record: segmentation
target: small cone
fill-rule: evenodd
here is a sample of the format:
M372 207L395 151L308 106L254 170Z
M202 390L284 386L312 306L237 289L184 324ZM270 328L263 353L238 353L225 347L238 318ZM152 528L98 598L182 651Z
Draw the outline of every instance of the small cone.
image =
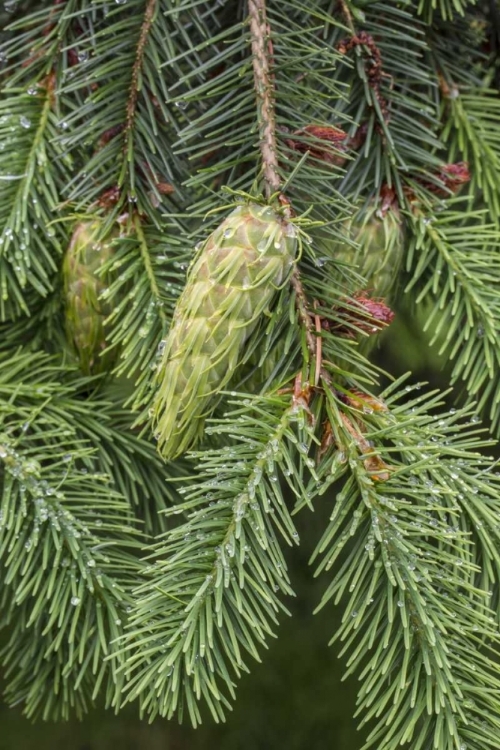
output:
M244 344L272 302L276 290L285 284L289 276L296 251L296 229L269 207L252 204L237 207L207 239L191 266L184 291L178 301L157 374L158 389L153 404L153 419L160 452L169 460L192 447L203 431L204 419L214 407L219 392L229 381L242 358Z
M78 359L82 372L87 375L105 372L110 368L114 357L110 354L100 356L106 346L104 320L111 311L100 297L107 286L108 280L101 277L97 272L113 253L111 238L101 242L97 239L101 225L100 220L79 223L75 229L63 263L64 286L66 315L65 322L68 341Z
M403 231L398 209L393 206L384 212L380 211L374 206L369 206L367 209L360 211L346 223L346 233L358 246L357 248L346 242L338 241L335 247L335 260L355 266L355 270L366 279L366 287L372 296L384 298L388 296L397 278L401 266L403 250Z

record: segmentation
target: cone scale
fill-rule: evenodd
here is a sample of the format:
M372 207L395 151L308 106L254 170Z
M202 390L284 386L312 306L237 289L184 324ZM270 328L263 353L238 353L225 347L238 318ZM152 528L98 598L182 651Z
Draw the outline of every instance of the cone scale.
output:
M268 206L250 204L236 207L203 244L188 273L186 284L177 304L170 332L166 340L156 376L157 389L152 408L154 429L160 451L165 458L171 459L193 447L203 431L204 420L212 410L222 389L227 385L243 356L244 345L261 318L268 310L278 289L286 283L291 272L297 244L295 227Z

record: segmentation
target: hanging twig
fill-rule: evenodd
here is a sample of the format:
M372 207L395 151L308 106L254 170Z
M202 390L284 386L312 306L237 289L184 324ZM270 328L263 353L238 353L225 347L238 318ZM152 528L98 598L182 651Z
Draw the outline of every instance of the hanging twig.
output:
M147 40L153 23L157 6L157 0L148 0L144 13L144 16L137 44L134 62L132 70L131 82L126 110L125 139L125 150L129 149L129 140L133 131L138 99L140 75L143 64Z
M250 30L251 30L254 78L258 107L260 143L266 194L268 198L274 193L279 192L282 185L278 170L276 134L274 83L271 66L272 46L269 26L267 20L265 0L249 0ZM295 292L295 299L300 321L304 329L307 347L316 364L315 369L314 385L318 385L320 379L331 386L331 378L321 364L321 339L316 334L313 318L297 267L295 267L290 281Z
M259 125L260 147L266 194L268 198L280 189L281 181L279 175L276 142L276 133L274 85L270 61L272 50L269 27L267 21L265 0L249 0L250 27L252 44L254 80L257 102Z

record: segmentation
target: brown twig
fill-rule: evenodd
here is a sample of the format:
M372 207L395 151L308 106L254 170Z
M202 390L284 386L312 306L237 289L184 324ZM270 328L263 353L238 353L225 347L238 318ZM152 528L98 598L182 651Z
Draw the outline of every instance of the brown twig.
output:
M350 38L341 40L337 46L338 51L342 54L346 54L356 47L361 47L366 51L365 64L365 68L368 84L374 92L379 104L385 122L389 121L389 105L387 100L381 92L381 85L384 78L392 80L391 76L384 72L381 52L371 35L364 31L353 34Z
M274 83L270 63L270 57L272 50L270 43L270 30L267 20L265 0L249 0L249 13L252 44L254 79L258 108L260 139L260 147L267 198L274 193L279 192L281 185L278 169L275 110L274 105ZM307 299L303 287L299 271L295 268L291 278L291 283L296 295L296 305L301 323L305 331L307 347L312 356L316 357L318 352L316 338Z
M276 138L276 128L273 79L270 61L272 50L269 27L267 20L265 0L249 0L250 32L251 30L253 61L254 81L258 107L260 146L266 194L268 198L274 193L279 191L281 182L279 178Z
M258 106L260 144L266 193L267 197L280 191L281 181L278 170L274 88L275 84L271 68L272 46L269 26L267 20L265 0L249 0L250 27L252 42L254 81ZM315 363L315 386L321 380L331 387L331 377L321 364L321 340L316 331L309 305L302 283L300 273L296 266L291 277L291 285L295 292L295 302L301 324L305 333L307 347ZM288 199L280 194L280 201L285 208L291 211Z
M295 300L299 318L305 333L307 347L311 355L315 360L316 364L315 369L315 381L314 385L317 385L320 379L331 388L332 386L332 381L329 374L322 365L321 352L321 342L318 347L319 336L315 335L316 329L312 321L314 316L309 309L309 304L302 283L299 271L295 268L291 278L291 285L295 292Z
M133 65L129 93L126 110L126 121L124 131L124 137L125 141L124 150L128 149L129 140L133 131L135 118L136 114L139 91L138 87L140 74L143 63L146 44L153 22L157 6L158 0L148 0L145 10L142 24L136 48L135 60Z

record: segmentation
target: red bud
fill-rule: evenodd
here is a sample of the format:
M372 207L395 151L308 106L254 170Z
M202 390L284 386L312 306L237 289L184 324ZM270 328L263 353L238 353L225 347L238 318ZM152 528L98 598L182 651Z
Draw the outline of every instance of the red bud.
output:
M456 193L462 185L470 181L471 177L468 162L458 162L451 164L443 165L440 170L439 177L445 185L452 193Z
M346 150L346 145L344 142L348 136L342 129L332 126L308 125L301 129L293 132L289 138L285 141L290 148L301 153L308 153L314 158L320 161L335 165L342 165L345 160L342 155L337 152Z
M366 292L357 292L348 302L345 307L341 306L337 307L336 311L339 317L343 318L346 322L345 324L335 323L328 321L324 321L326 328L334 331L339 335L349 338L355 338L355 328L363 331L368 334L374 334L389 325L394 318L394 313L383 300L369 297Z

